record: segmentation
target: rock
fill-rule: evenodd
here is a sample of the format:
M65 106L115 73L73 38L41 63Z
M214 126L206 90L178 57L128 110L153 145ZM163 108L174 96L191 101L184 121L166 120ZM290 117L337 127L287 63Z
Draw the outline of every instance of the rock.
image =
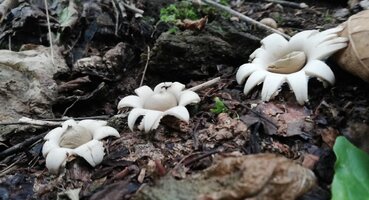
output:
M358 5L359 4L359 0L348 0L347 5L348 3L349 8L352 9Z
M57 85L53 77L59 73L66 73L69 69L59 51L55 47L54 54L54 65L52 62L50 54L50 49L42 46L27 46L28 49L23 51L17 52L6 50L0 50L0 122L16 121L23 116L31 117L48 118L53 117L51 106L57 95L56 89ZM11 131L12 128L0 126L0 136L3 136Z
M151 74L159 75L167 81L178 81L187 82L191 79L200 79L201 77L210 76L217 72L217 66L222 65L229 65L237 67L241 64L246 63L250 54L260 45L260 39L257 37L248 33L244 24L235 22L230 22L227 20L221 20L222 22L214 21L206 25L205 29L201 31L179 31L172 34L168 32L163 33L158 39L153 48L151 54L148 70Z
M271 18L262 18L264 19L260 20L260 24L261 23L270 27L276 29L278 26L277 22L273 19Z
M339 20L343 20L342 21L347 19L347 18L350 14L350 10L346 8L344 8L336 10L333 16Z
M362 0L362 2L361 0L359 4L360 6L361 7L365 10L368 10L369 8L369 0Z
M316 177L312 171L297 164L293 161L283 157L272 154L257 154L244 156L230 155L215 157L213 165L201 173L189 178L178 180L169 175L158 180L154 186L145 186L133 196L133 200L175 200L192 199L203 200L207 199L218 200L224 199L231 200L252 199L275 200L289 200L296 199L300 196L308 191L316 185Z

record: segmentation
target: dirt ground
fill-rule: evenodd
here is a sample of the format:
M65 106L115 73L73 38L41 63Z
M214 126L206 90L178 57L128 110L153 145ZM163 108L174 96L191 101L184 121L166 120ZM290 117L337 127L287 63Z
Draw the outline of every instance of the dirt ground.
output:
M101 164L93 168L81 158L73 158L67 163L65 172L59 176L50 174L45 166L45 159L42 155L43 137L52 128L44 126L35 126L13 123L16 119L0 121L0 183L0 199L75 199L68 192L78 190L77 195L81 199L201 199L192 194L186 183L176 183L203 173L215 164L218 156L235 155L257 155L261 153L274 153L311 170L316 178L316 182L308 192L299 195L298 200L331 199L330 188L334 173L335 156L332 149L336 136L345 135L362 149L367 149L364 133L368 131L369 111L369 84L338 67L333 58L326 60L336 76L336 85L325 87L319 80L309 79L309 103L302 106L297 103L293 94L285 84L277 97L268 102L261 102L260 97L261 86L257 86L249 95L243 95L243 85L237 84L235 75L239 66L248 62L248 57L260 44L260 40L271 33L214 8L193 6L201 17L208 17L207 23L200 29L192 29L160 21L160 10L177 1L171 0L135 0L130 2L138 9L144 11L141 16L136 12L126 8L126 16L110 3L119 1L76 1L78 18L72 28L61 25L58 13L64 5L58 1L49 1L51 30L59 37L54 44L58 46L69 70L54 75L53 79L57 85L57 95L50 101L49 116L31 111L22 111L17 114L33 118L57 121L66 116L76 118L93 117L106 120L120 132L120 138L109 137L103 140L106 154ZM220 81L199 91L200 103L187 106L191 117L188 124L166 116L157 129L148 133L130 130L127 125L127 116L130 109L123 110L118 118L117 103L125 96L134 94L134 89L140 86L141 79L146 68L143 84L152 87L161 82L170 81L180 81L189 88L220 76ZM309 7L303 8L266 1L232 1L227 2L231 8L257 21L269 17L275 20L280 30L289 35L305 30L316 29L323 30L334 27L345 21L349 16L362 10L359 6L349 7L345 1L294 1L294 3L306 3ZM23 44L30 44L49 46L45 9L43 1L20 1L0 23L0 40L2 49L9 49L9 38L11 38L11 49L15 51ZM166 182L187 192L186 196L159 196L153 191L143 189L159 184ZM225 110L221 114L210 111L215 105L216 96L223 101ZM224 199L247 199L238 195ZM12 131L6 132L11 125ZM209 197L204 199L218 199Z

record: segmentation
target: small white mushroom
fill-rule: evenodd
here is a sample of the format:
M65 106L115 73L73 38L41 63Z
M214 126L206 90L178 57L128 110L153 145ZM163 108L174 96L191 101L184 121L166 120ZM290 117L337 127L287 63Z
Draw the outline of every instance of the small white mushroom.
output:
M200 98L194 91L184 90L185 86L178 82L164 82L157 85L153 90L147 86L143 86L134 90L137 95L132 95L124 97L118 104L118 111L126 107L133 107L129 114L128 119L128 126L132 131L136 121L140 116L144 116L143 117L138 129L148 132L157 128L163 116L170 115L175 117L183 121L188 122L189 120L189 113L185 106L191 103L196 103L200 101Z
M42 153L46 160L46 166L50 172L55 174L59 173L60 169L64 167L70 156L79 156L85 159L91 166L95 166L101 162L105 153L103 143L99 141L99 140L108 136L120 137L118 131L111 127L106 126L107 122L98 120L83 120L78 123L71 119L63 122L62 127L58 127L50 131L44 138L46 141L43 146Z
M335 28L330 29L320 32L317 30L309 30L300 32L296 34L288 41L281 35L274 33L261 40L261 47L257 49L250 55L251 63L245 63L237 70L236 79L239 84L245 83L244 89L244 93L247 94L256 86L263 83L261 94L262 101L268 101L279 93L282 84L287 83L295 95L297 102L302 105L308 101L308 82L310 77L315 77L319 80L323 80L325 83L334 84L335 80L333 72L325 62L323 61L339 50L346 47L348 39L336 35L344 29L340 26Z

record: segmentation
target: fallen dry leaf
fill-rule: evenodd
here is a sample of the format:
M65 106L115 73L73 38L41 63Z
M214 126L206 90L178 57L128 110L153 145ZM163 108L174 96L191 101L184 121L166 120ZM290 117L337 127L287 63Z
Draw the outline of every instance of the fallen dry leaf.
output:
M314 122L310 119L312 112L305 107L302 107L297 105L281 104L276 104L272 102L262 103L258 105L263 113L268 116L275 121L278 128L276 134L282 136L288 136L301 135L305 133L309 133L314 127Z
M202 18L197 20L193 20L185 19L177 23L178 26L184 29L195 30L202 30L205 26L208 20L208 17L206 16Z
M331 127L327 127L329 128L324 129L320 131L319 131L323 141L332 149L335 142L336 138L339 134L338 130L335 129Z
M303 159L302 166L303 166L309 169L313 170L316 164L319 160L319 157L315 155L311 154L306 154Z
M210 124L210 125L207 130L203 131L211 138L215 138L217 140L229 139L243 132L246 132L248 128L247 127L243 122L237 119L234 119L230 117L227 113L220 113L217 118L217 124Z

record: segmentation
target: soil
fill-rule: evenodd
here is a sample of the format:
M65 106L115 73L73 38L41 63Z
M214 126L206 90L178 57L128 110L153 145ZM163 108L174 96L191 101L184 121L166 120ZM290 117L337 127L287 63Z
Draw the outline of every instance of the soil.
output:
M325 88L320 81L312 78L309 82L309 103L300 106L286 84L278 96L269 102L261 102L260 97L261 86L257 86L248 96L243 94L243 86L236 83L235 74L239 66L248 62L249 55L260 46L260 40L271 33L214 9L206 12L208 20L204 28L194 30L178 28L173 32L174 23L163 23L159 18L160 9L178 1L157 0L153 1L135 0L132 4L145 12L139 18L130 10L126 10L127 17L116 18L116 11L110 1L86 1L78 6L79 20L73 28L61 28L57 18L60 1L50 1L51 28L54 33L62 32L58 42L70 71L54 75L54 79L58 85L58 97L52 103L53 121L66 116L75 118L96 116L107 121L120 132L120 139L110 138L104 140L105 156L100 166L92 167L81 158L71 159L66 166L66 172L59 176L51 175L45 166L45 160L42 155L43 140L39 137L51 130L47 127L16 125L13 132L5 134L0 133L0 199L72 199L64 192L79 188L79 199L131 199L145 186L154 185L157 180L169 174L179 180L202 172L213 164L214 155L236 152L246 155L270 152L283 156L313 171L318 183L308 192L297 198L302 200L331 199L330 188L334 173L335 156L332 149L336 136L344 135L361 148L368 151L369 146L363 139L369 128L369 84L339 68L332 58L327 61L336 76L336 84ZM117 103L125 96L134 94L134 90L139 87L144 69L148 68L142 83L153 88L158 83L168 81L180 81L189 88L220 76L220 82L197 92L202 100L199 104L188 106L191 118L188 124L166 116L157 129L148 133L130 130L127 125L127 117L117 117ZM295 1L306 3L309 7L304 9L263 1L239 1L231 0L230 7L258 21L268 17L273 18L284 32L291 36L300 31L314 29L324 30L338 25L350 16L335 17L335 12L347 7L351 15L359 11L360 7L348 8L344 1ZM8 41L10 36L13 50L27 43L48 46L48 36L43 1L22 1L0 22L0 41L3 49L8 49ZM214 97L220 98L228 110L220 114L209 111L215 106ZM24 145L10 154L4 152L19 144ZM236 121L231 125L224 124L224 119ZM185 171L177 170L182 163L185 167ZM27 117L40 118L31 114ZM121 112L128 115L128 109ZM202 18L205 12L200 12Z

